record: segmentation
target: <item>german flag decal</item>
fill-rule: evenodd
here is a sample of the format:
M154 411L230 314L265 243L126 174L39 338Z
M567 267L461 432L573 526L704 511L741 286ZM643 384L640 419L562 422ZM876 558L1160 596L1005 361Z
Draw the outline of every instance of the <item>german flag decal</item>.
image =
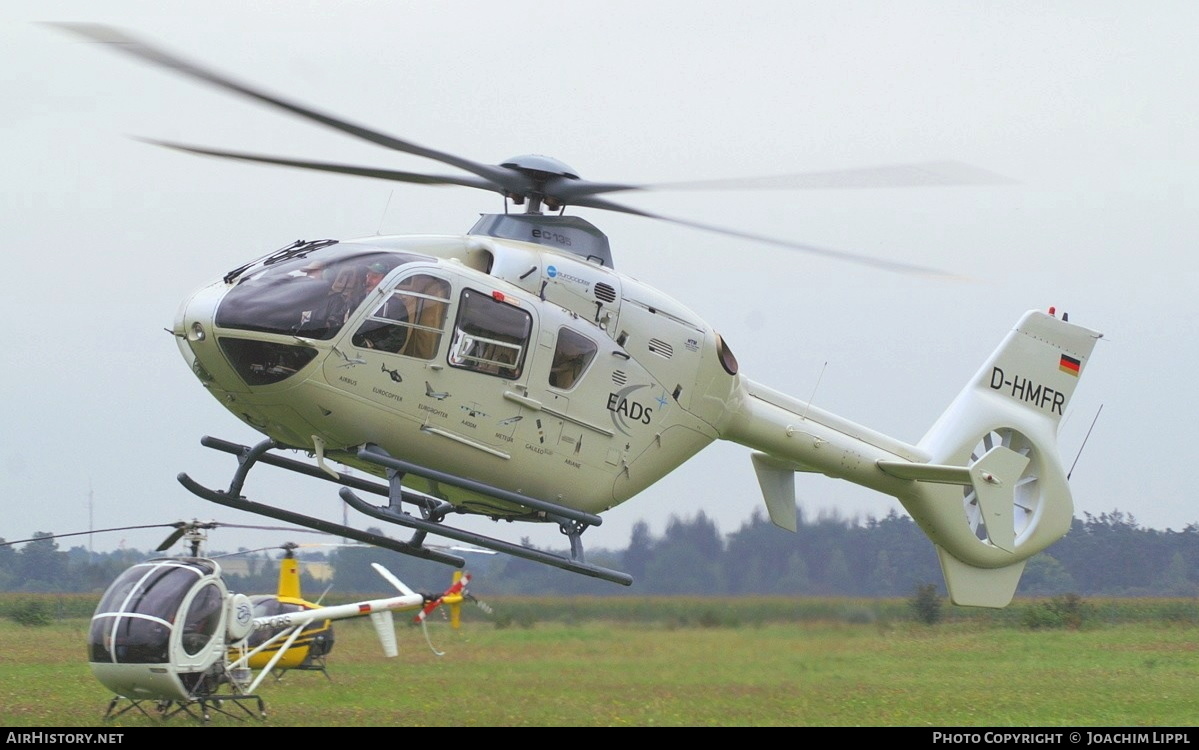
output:
M1080 375L1080 360L1062 353L1060 360L1059 367L1060 370L1076 377Z

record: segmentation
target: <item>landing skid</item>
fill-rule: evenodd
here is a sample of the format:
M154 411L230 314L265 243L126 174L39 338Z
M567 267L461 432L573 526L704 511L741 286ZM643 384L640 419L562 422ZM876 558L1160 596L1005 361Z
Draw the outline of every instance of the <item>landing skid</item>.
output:
M274 440L265 440L251 447L206 436L201 441L202 445L237 456L239 465L227 491L213 490L201 485L184 473L178 475L179 482L194 494L211 502L359 541L379 547L461 568L466 564L462 558L424 547L425 538L429 533L566 570L624 585L632 584L632 577L621 572L585 562L581 536L587 527L603 522L597 516L460 477L435 471L395 458L376 446L366 445L358 450L358 458L386 469L388 484L343 475L333 476L317 466L268 452L281 447ZM570 540L569 556L526 547L444 524L446 514L462 512L449 503L404 489L400 481L409 473L456 486L497 499L532 508L548 520L555 522ZM248 500L240 494L248 472L258 462L343 485L338 494L347 504L366 515L413 530L413 537L407 542ZM375 506L363 501L353 490L388 497L388 506ZM404 511L400 503L410 503L420 510L420 518Z
M258 695L215 695L193 698L185 701L167 700L132 699L121 696L113 696L102 720L111 721L135 709L147 718L165 721L181 713L206 724L214 712L240 720L247 718L265 720L267 716L264 703ZM256 712L245 704L252 703ZM126 700L128 704L118 709ZM238 709L233 712L230 707Z

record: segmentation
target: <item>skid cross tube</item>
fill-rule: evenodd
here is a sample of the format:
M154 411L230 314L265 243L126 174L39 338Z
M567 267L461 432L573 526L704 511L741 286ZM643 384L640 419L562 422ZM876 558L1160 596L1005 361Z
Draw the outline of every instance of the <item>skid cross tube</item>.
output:
M398 540L248 500L243 497L235 497L220 491L214 491L197 483L185 473L180 473L177 478L184 487L201 498L231 508L261 515L350 539L413 556L461 568L465 566L465 559Z
M253 448L206 435L200 440L203 446L231 454L238 457L239 469L230 487L229 494L240 495L241 487L245 477L254 462L260 462L326 481L387 497L390 493L387 485L343 474L336 479L318 467L301 461L265 452L271 448L284 448L271 440L264 441ZM403 499L416 505L432 510L438 506L437 501L406 491Z
M178 475L177 480L192 493L204 499L224 506L257 514L421 558L459 568L466 566L463 558L423 547L420 543L424 538L423 534L415 536L413 541L406 542L336 523L248 500L240 492L249 471L255 463L260 462L299 473L385 496L389 495L388 487L382 484L344 475L334 478L318 468L300 461L268 453L270 449L280 447L272 440L264 440L253 448L206 436L201 441L202 445L235 455L239 464L228 491L213 490L200 484L183 472ZM437 501L407 492L403 498L423 508L437 507Z
M553 553L523 546L416 517L403 511L370 505L355 495L351 489L343 488L338 492L342 499L353 508L367 515L420 532L426 532L559 568L624 585L631 585L632 577L626 573L601 567ZM572 550L579 546L576 539L572 539Z
M488 496L529 507L591 526L598 526L603 523L600 516L569 508L561 505L501 489L487 484L451 474L434 470L393 457L377 446L368 444L358 450L357 456L363 460L400 471L483 494Z
M365 444L357 452L359 459L387 468L393 501L387 509L367 505L346 487L339 492L343 500L359 511L418 531L422 530L567 570L629 586L633 580L628 574L585 563L581 534L591 525L599 525L603 522L599 516L506 490L474 480L435 470L393 457L380 447L372 444ZM570 556L532 549L490 537L442 525L444 512L424 512L424 518L418 518L402 511L394 498L396 492L401 492L401 481L404 474L412 474L498 499L532 508L545 514L546 519L557 524L570 541Z
M227 491L213 490L200 484L182 472L177 480L192 493L211 502L359 541L379 547L461 568L466 564L462 558L428 549L422 544L429 533L623 585L631 585L632 577L622 572L587 563L583 558L581 534L588 526L602 523L598 516L409 463L395 458L376 446L364 446L357 452L360 458L388 470L389 484L384 484L342 474L335 477L318 467L304 462L270 453L271 449L287 447L268 439L252 447L206 436L201 441L202 445L234 455L239 464ZM530 548L442 524L442 518L454 508L449 503L403 489L401 483L406 472L539 510L551 521L555 522L570 539L570 556ZM251 467L259 462L342 485L341 497L347 504L365 514L413 530L412 541L406 542L249 500L240 493ZM359 498L353 489L388 498L389 507L373 506ZM402 511L398 501L409 502L421 509L423 519Z

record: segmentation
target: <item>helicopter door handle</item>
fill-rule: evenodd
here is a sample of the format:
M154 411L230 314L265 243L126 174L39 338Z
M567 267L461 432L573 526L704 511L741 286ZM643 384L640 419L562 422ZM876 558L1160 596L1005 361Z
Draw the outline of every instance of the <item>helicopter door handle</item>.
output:
M536 400L511 391L504 391L504 398L511 400L528 407L536 410L540 410L543 408L541 402Z
M620 357L626 360L630 360L631 358L629 354L623 351L617 350L613 350L612 353L615 356Z

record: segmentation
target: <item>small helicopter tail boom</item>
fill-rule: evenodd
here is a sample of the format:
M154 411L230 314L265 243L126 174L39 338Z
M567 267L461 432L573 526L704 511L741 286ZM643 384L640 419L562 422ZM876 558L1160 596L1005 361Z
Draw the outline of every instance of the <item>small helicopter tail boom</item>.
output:
M1004 607L1011 601L1026 560L1064 535L1072 522L1073 502L1056 442L1058 426L1099 334L1048 313L1028 311L917 445L909 445L747 380L733 418L722 428L722 436L755 449L752 460L773 523L789 530L796 530L794 472L817 472L844 479L898 498L936 546L951 599L962 606Z

